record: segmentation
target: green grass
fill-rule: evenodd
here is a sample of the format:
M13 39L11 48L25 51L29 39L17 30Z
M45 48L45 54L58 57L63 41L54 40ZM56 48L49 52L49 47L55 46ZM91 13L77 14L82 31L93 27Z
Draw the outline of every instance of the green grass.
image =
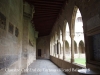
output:
M75 58L74 63L80 64L81 65L86 66L85 61L86 63L86 59L84 58ZM70 61L70 58L65 59L68 61Z
M86 59L84 58L75 58L75 61L74 62L78 64L80 64L85 66L86 64L85 65Z

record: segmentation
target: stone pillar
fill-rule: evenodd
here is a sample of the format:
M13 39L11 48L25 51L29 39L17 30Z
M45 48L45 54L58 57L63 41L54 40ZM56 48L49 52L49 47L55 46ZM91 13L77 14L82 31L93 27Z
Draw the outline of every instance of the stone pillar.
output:
M51 42L51 54L53 57L53 44Z
M55 56L55 45L53 43L53 56Z
M57 42L55 42L55 57L57 57Z
M58 58L60 58L60 52L61 48L60 43L60 29L57 33L58 37L57 44L58 42Z
M63 36L62 38L63 42L63 60L65 60L65 42L66 36L65 29L63 29L63 34L62 32Z
M56 58L56 44L54 44L54 55Z
M65 40L63 40L63 60L65 60L66 59L65 54Z
M53 57L53 42L51 45L52 55Z
M51 54L51 42L50 44L50 56Z
M54 56L56 56L56 55L55 52L56 54L55 47L55 43L54 45Z
M71 35L71 63L74 62L74 36L76 35Z
M58 40L58 58L60 58L60 48L61 50L60 45L60 40Z
M52 40L50 38L50 54L52 57Z
M78 58L80 58L80 54L79 47L79 43L77 46L77 50Z

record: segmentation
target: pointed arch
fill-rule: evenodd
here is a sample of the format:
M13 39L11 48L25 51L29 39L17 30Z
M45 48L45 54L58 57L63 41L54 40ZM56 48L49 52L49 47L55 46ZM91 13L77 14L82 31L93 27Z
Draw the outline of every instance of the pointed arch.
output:
M70 30L68 22L66 24L66 36L70 36Z
M77 44L75 40L74 41L74 52L76 55L77 51Z
M82 32L83 34L83 23L81 13L79 9L77 9L75 21L75 26L74 30L75 28L75 33L78 32Z
M81 40L79 43L79 52L81 53L85 53L84 46L84 42Z
M69 44L67 40L65 42L65 52L68 53L69 51Z
M62 30L60 28L60 52L62 55L63 51L63 47L62 36L63 38L62 34Z
M74 6L72 17L71 26L71 33L74 33L75 31L75 21L76 15L78 8L77 6Z

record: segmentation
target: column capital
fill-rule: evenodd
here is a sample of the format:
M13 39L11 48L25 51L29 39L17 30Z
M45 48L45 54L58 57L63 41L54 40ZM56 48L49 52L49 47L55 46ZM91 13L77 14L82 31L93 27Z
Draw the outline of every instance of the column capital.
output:
M71 63L75 62L74 61L73 57L72 59L71 57Z
M57 40L53 43L57 44Z
M63 39L63 43L64 42L67 40Z
M70 34L71 38L74 38L75 34L71 34L71 36Z
M60 43L60 40L58 40L58 43Z

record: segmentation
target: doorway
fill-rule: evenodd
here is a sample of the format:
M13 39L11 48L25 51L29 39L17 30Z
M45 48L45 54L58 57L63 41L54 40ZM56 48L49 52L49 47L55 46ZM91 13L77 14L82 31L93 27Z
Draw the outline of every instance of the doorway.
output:
M38 49L38 56L41 57L41 49Z

